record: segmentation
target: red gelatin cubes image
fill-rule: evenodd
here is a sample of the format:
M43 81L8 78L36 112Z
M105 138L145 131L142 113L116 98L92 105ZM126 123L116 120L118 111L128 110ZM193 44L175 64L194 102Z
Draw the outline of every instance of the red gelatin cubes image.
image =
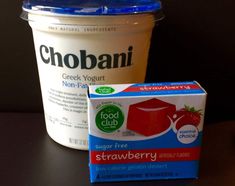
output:
M127 129L131 130L139 134L146 136L156 135L161 133L169 128L171 124L171 120L168 118L170 117L174 114L176 110L176 106L172 104L163 101L155 98L149 100L130 105L128 113L127 125Z

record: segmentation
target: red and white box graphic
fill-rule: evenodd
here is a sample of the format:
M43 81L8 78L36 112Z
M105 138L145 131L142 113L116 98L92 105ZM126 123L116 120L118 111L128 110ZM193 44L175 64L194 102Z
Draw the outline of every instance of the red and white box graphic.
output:
M169 128L171 124L171 120L170 117L174 114L176 110L176 106L172 104L165 102L155 98L140 102L130 105L129 107L127 123L127 129L128 129L143 135L146 136L156 135L163 132Z

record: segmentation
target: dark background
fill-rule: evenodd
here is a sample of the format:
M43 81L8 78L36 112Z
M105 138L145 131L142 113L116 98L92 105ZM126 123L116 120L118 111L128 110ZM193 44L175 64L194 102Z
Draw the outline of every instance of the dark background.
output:
M149 63L146 81L150 82L165 81L177 81L196 80L208 91L208 97L206 113L206 123L210 123L214 121L235 119L235 92L234 88L235 72L235 13L234 9L235 5L235 0L163 0L165 19L154 29L150 51ZM1 66L0 71L0 112L43 112L40 88L32 37L31 30L27 23L19 18L22 2L18 0L1 1L0 22L0 62Z

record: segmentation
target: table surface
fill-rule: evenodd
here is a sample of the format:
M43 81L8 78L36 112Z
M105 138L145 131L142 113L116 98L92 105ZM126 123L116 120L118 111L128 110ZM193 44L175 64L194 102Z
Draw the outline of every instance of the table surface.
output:
M47 134L43 114L37 113L0 113L0 120L0 185L3 186L62 186L66 185L71 186L76 186L80 185L84 186L95 185L89 183L88 156L88 152L76 150L64 147L56 143ZM178 185L183 186L207 186L211 185L216 186L230 186L235 185L235 121L226 121L224 122L206 124L204 128L202 152L201 157L199 179L177 180L137 181L131 182L99 183L98 186L109 185L116 185L125 186L134 185L143 186L141 185L150 186L156 185L163 186L174 186Z

